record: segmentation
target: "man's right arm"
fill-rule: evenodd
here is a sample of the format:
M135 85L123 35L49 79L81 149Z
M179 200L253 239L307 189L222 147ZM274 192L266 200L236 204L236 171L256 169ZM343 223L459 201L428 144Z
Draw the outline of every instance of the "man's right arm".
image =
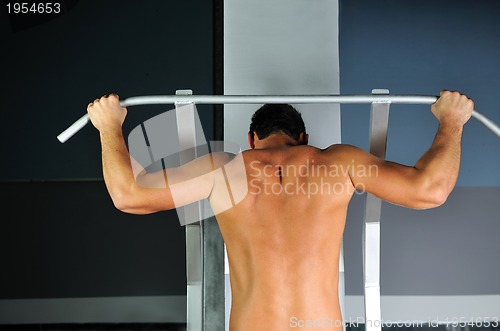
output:
M460 162L461 146L461 141L463 126L470 118L473 107L473 101L457 92L442 91L439 100L430 108L439 121L439 127L432 145L412 167L393 162L380 159L354 146L342 146L340 154L346 164L351 165L349 173L353 186L357 189L371 193L386 201L409 208L422 209L436 207L444 203L453 189L457 180ZM358 171L363 168L372 170L370 171Z
M172 209L192 203L209 197L214 183L215 170L228 162L229 158L225 153L210 154L196 159L182 166L152 173L145 172L141 165L129 155L122 132L122 125L126 116L126 109L120 106L118 95L113 94L101 98L88 105L88 112L93 125L99 130L102 150L102 164L104 181L114 204L118 209L128 213L139 214L145 214Z

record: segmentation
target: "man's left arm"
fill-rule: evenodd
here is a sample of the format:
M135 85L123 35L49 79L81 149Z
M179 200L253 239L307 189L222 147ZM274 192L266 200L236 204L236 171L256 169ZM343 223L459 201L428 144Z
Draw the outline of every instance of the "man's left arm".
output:
M439 127L432 145L419 159L413 167L381 159L354 146L336 146L337 153L348 166L350 178L354 187L373 194L386 201L410 208L423 209L436 207L444 203L453 189L457 180L460 162L461 141L463 126L470 118L473 107L473 101L457 92L442 91L441 96L431 109L439 121Z

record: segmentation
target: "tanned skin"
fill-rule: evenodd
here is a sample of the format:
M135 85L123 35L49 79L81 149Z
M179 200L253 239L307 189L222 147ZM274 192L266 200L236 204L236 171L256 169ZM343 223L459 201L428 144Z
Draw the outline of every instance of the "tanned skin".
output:
M333 322L342 320L338 297L339 254L349 201L356 189L369 192L388 202L413 209L433 208L443 204L455 186L459 170L463 126L469 119L474 106L472 101L460 93L443 90L431 110L440 123L433 144L412 167L380 159L355 146L339 144L322 149L307 145L308 136L303 133L298 141L279 131L261 140L254 132L247 134L251 149L242 152L245 170L235 179L231 185L244 187L249 191L232 208L224 208L227 192L224 178L216 175L217 171L207 171L207 161L216 170L216 164L226 165L231 171L233 157L223 153L213 154L184 166L161 173L147 173L129 154L122 133L122 125L128 111L120 106L118 96L114 94L97 99L88 106L88 113L93 124L100 132L104 181L116 207L126 213L145 214L166 210L207 198L217 212L216 217L227 248L230 270L232 297L230 331L271 330L275 331L295 329L302 323L328 318L339 331L342 324ZM176 186L177 205L173 198L171 180L182 183L183 178L190 179L188 184ZM316 329L325 329L323 324Z

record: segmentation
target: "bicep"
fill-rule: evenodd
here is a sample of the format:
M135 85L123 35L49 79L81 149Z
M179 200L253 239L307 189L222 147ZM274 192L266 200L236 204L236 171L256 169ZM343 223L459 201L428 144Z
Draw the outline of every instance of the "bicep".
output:
M368 164L372 171L365 176L353 176L352 179L355 184L356 189L370 193L388 202L410 208L419 208L420 204L419 187L417 170L415 168L393 162L378 159Z
M146 174L138 178L131 195L132 205L136 207L132 209L137 213L151 213L159 211L173 209L187 205L207 198L210 194L213 185L213 181L210 175L200 176L182 181L178 181L170 185L164 171L155 173Z
M354 187L358 190L370 193L388 202L405 207L418 209L431 207L427 200L419 171L413 167L381 159L361 149L351 146L344 155L344 160L347 155L350 166L349 174Z
M136 185L133 196L135 197L137 205L152 212L162 210L172 209L183 206L208 198L212 191L214 184L215 169L223 163L223 156L217 155L206 155L182 166L154 172L150 173L142 173L136 179Z

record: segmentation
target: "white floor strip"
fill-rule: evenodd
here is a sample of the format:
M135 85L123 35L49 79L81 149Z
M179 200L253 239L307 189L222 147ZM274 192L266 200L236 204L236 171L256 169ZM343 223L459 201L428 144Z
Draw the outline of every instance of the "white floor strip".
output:
M436 324L444 324L448 323L452 326L460 326L452 323L457 323L475 321L489 321L493 324L496 320L496 326L500 326L500 295L473 295L469 296L381 296L382 316L382 322L389 322L404 321L414 323L410 326L418 326L416 321L425 321L424 326L429 326L429 322ZM360 321L364 320L363 296L346 296L346 311L343 317L344 321Z

